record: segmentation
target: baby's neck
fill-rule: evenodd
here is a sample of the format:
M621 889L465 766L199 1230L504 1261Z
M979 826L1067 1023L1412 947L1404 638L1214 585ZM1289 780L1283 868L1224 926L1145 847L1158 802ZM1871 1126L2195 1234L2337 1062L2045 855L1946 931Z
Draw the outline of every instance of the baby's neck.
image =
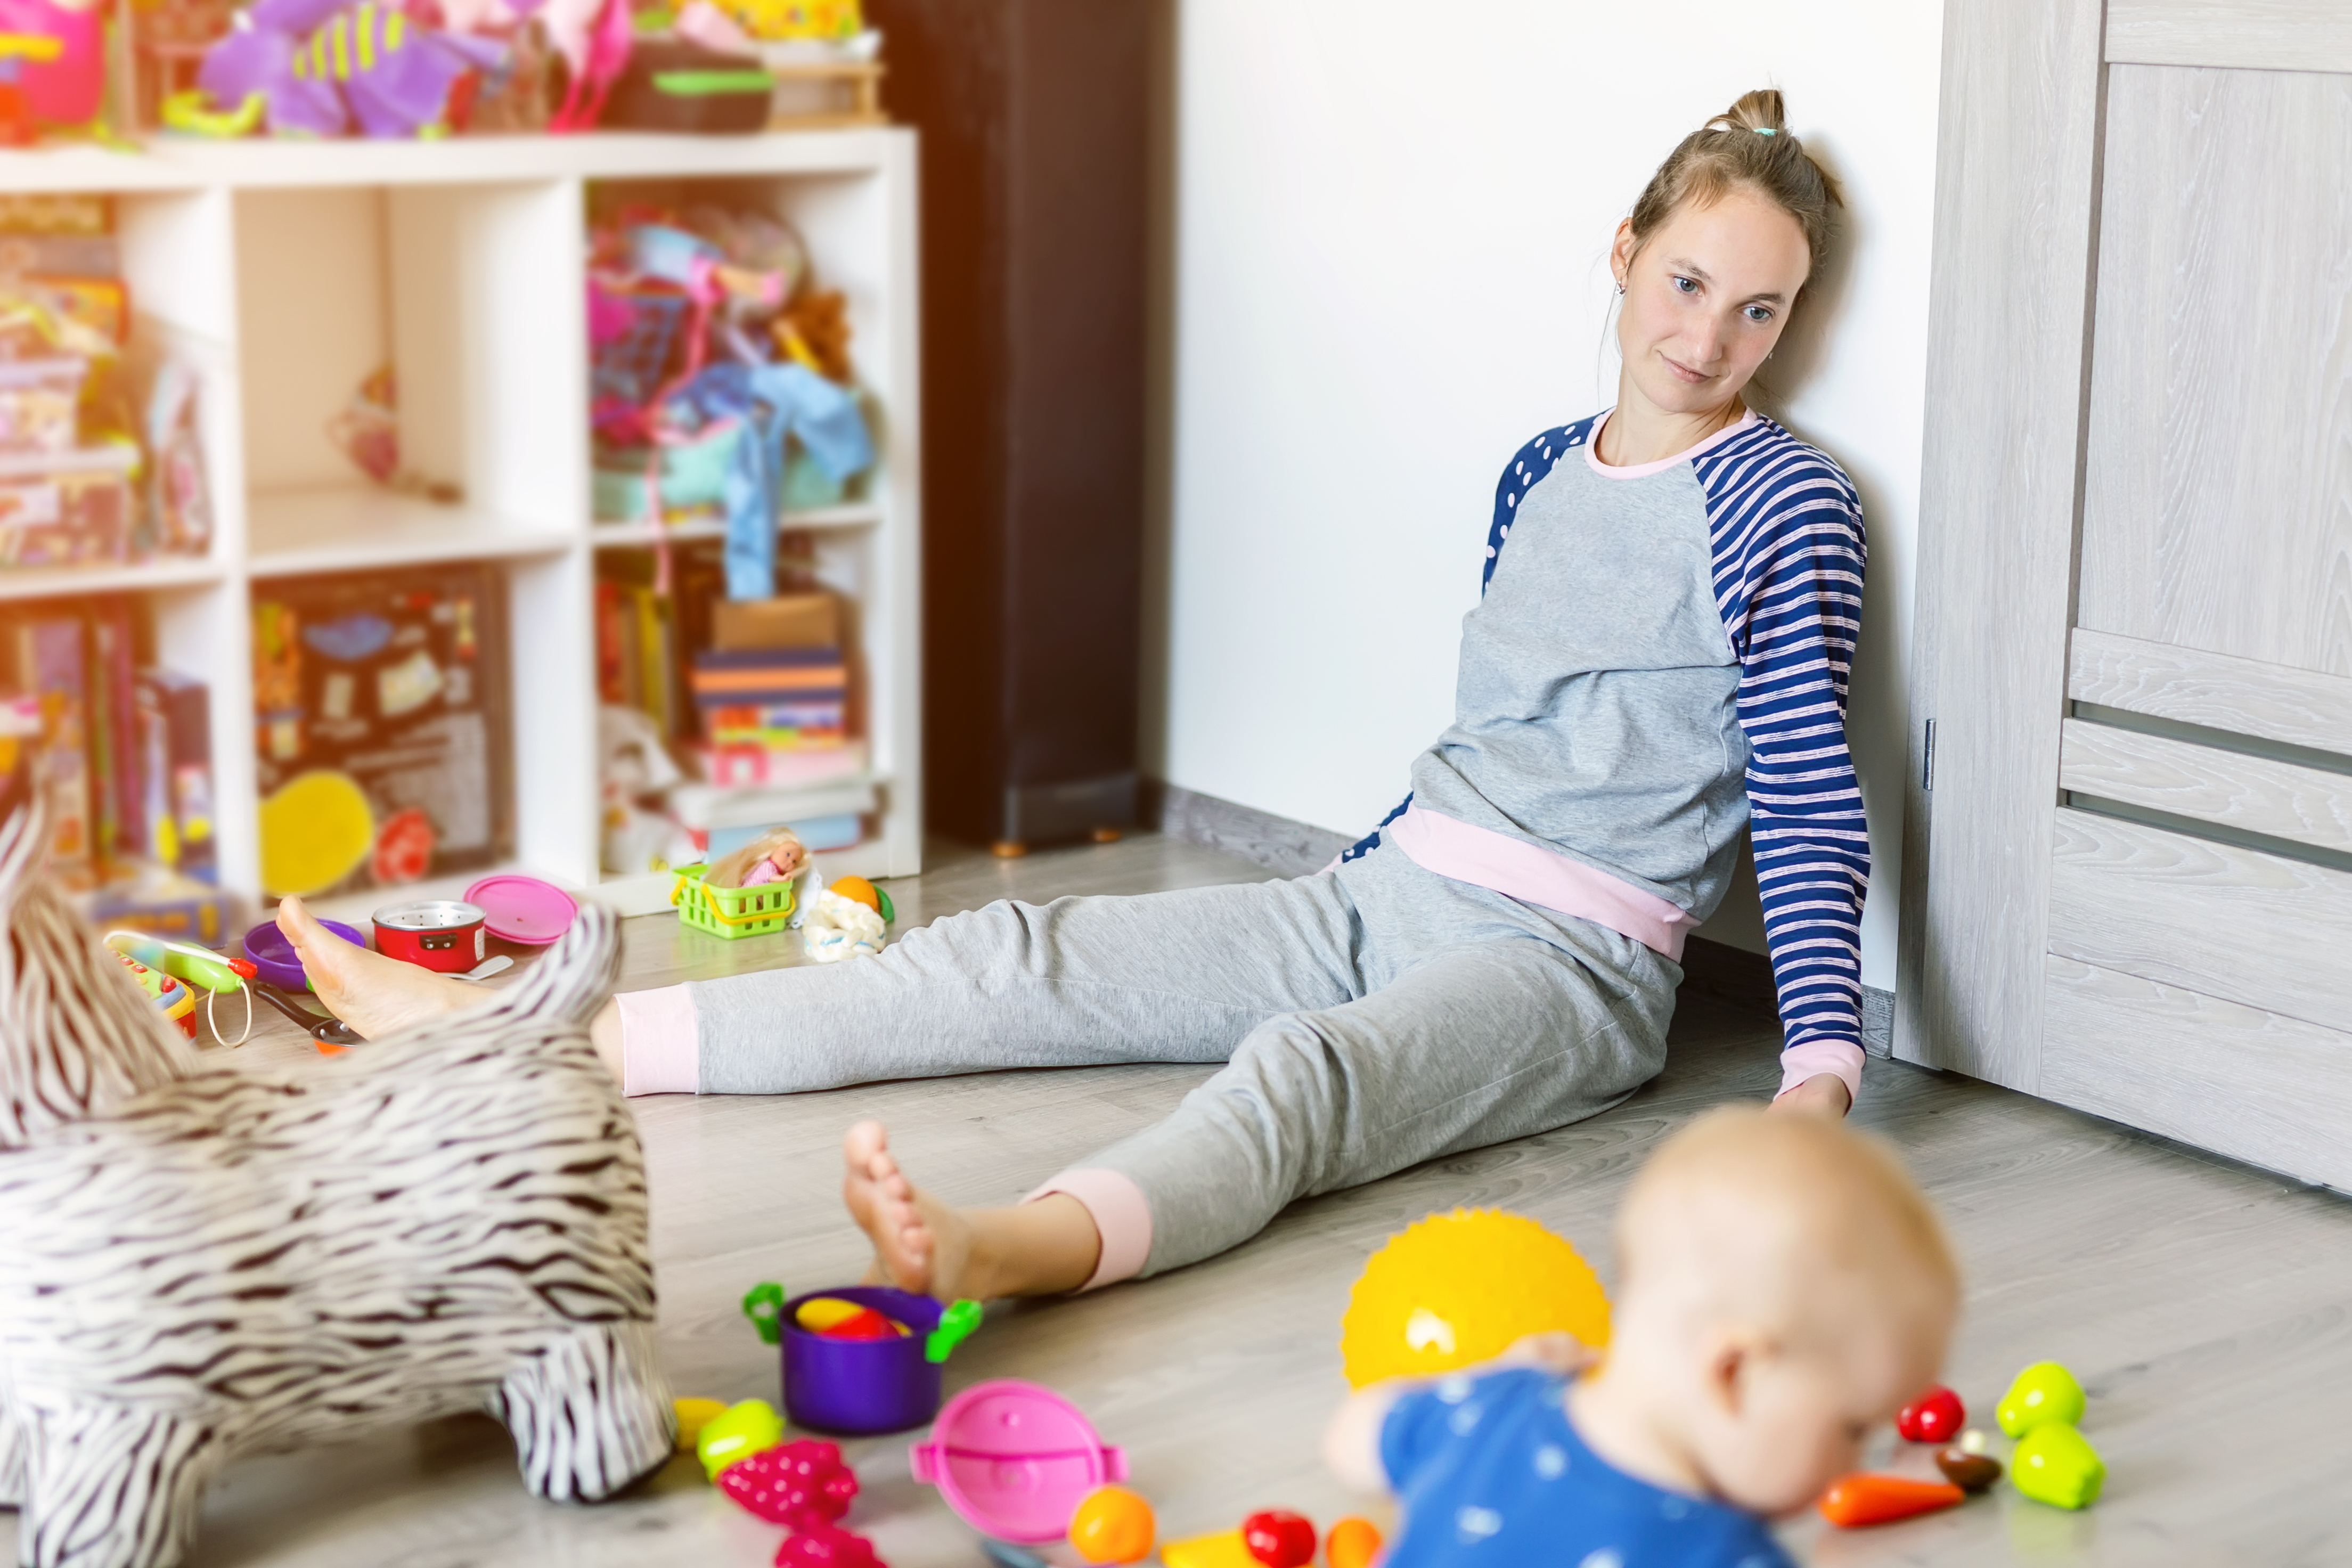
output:
M1617 1469L1662 1488L1704 1498L1713 1490L1673 1423L1658 1415L1663 1404L1634 1369L1612 1361L1570 1384L1566 1394L1568 1417L1579 1436L1600 1458Z

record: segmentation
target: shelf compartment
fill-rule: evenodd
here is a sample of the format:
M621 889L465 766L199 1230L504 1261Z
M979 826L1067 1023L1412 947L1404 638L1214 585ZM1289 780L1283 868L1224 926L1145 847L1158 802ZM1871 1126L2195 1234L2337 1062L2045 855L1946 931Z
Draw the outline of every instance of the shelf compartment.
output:
M680 542L719 540L726 535L725 522L717 518L697 518L662 525L641 521L608 521L593 523L590 535L598 547L643 547L663 542ZM883 514L880 505L861 500L824 508L784 512L779 523L780 530L838 530L870 527L880 522Z
M158 556L133 563L0 569L0 602L192 587L217 584L225 578L226 569L210 558Z
M457 561L513 559L562 552L576 542L575 537L472 506L442 504L373 487L356 486L254 495L250 502L251 575L260 579Z

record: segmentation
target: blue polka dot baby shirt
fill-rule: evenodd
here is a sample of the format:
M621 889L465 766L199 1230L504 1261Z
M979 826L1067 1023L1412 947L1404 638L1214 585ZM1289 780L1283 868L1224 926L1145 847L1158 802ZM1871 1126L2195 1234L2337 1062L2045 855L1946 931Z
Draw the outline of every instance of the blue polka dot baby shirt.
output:
M1663 1489L1608 1466L1582 1442L1565 1415L1563 1379L1540 1370L1515 1369L1476 1378L1456 1377L1407 1395L1392 1408L1381 1431L1381 1463L1404 1511L1402 1525L1381 1568L1427 1568L1437 1564L1557 1565L1563 1568L1791 1568L1790 1562L1757 1517L1721 1504Z

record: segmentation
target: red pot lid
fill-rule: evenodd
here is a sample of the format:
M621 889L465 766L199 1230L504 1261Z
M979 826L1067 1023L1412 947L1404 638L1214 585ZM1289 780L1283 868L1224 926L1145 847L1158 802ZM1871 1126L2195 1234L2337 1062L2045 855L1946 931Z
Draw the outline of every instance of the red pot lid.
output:
M572 896L546 881L519 874L498 874L479 879L465 890L464 900L484 910L487 932L506 942L527 945L549 945L562 936L578 916L578 905Z

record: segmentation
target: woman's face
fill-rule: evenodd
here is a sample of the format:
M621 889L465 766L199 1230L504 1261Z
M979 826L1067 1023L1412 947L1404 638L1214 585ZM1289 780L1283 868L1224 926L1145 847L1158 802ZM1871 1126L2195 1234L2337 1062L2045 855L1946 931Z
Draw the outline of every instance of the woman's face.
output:
M1799 222L1773 203L1743 187L1735 187L1709 205L1684 203L1636 249L1630 224L1621 224L1612 258L1612 271L1625 289L1618 330L1624 371L1633 391L1664 414L1690 415L1719 410L1745 386L1777 342L1811 265L1808 247Z

